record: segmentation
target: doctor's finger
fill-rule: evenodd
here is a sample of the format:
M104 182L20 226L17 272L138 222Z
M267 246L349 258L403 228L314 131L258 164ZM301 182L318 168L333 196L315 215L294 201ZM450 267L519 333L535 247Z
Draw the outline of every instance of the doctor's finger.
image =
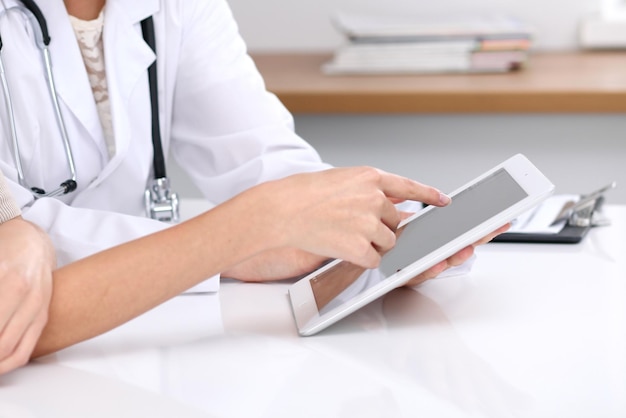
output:
M505 232L510 228L511 224L509 223L505 225L492 232L476 242L472 245L477 246L482 245L487 243L494 239L497 236Z
M449 257L446 261L447 262L446 269L452 267L460 266L467 261L473 256L475 248L472 244L460 250L456 253Z
M448 269L462 264L469 260L474 255L474 246L470 245L462 249L456 253L413 278L405 285L410 286L415 286L427 280L435 278Z
M332 258L339 258L361 267L369 269L378 267L381 260L381 256L379 250L375 247L379 246L373 241L366 241L363 246L356 243L350 246L350 248L337 254L338 255ZM389 229L385 227L389 234L394 235ZM390 244L382 244L382 246L387 246Z
M392 202L385 198L384 197L382 206L380 209L380 215L382 223L389 229L393 232L395 232L400 222L404 217L402 212L400 212L397 208Z
M375 235L372 239L372 245L378 254L383 254L391 249L395 246L397 240L396 229L395 227L391 228L387 225L380 222L378 230ZM373 266L366 266L369 268L379 267L375 265Z
M445 206L450 203L450 198L434 187L428 186L408 178L401 176L385 172L381 172L381 188L388 197L397 200L413 200L436 206Z

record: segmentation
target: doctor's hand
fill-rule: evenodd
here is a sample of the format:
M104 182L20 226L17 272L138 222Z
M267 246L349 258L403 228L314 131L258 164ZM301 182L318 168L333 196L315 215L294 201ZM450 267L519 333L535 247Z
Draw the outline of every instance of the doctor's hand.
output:
M420 201L430 205L446 206L451 200L438 190L406 178L369 167L333 168L319 172L299 174L259 185L243 194L257 193L257 197L251 200L260 202L254 211L257 225L267 225L263 236L273 247L223 273L223 277L229 277L250 281L274 280L298 276L314 269L327 259L339 258L366 268L374 268L379 265L382 253L393 247L396 241L395 231L403 215L393 204L405 200Z
M51 243L46 234L36 226L19 217L8 221L0 225L0 375L26 364L47 320L48 311L52 290L52 271L56 263L55 253Z

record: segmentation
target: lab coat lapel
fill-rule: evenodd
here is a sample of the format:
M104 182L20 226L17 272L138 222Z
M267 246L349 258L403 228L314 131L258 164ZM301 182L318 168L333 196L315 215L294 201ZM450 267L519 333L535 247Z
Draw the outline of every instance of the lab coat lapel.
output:
M58 97L85 129L89 135L89 139L94 142L101 153L106 153L106 148L102 147L104 143L102 129L86 71L76 71L85 67L78 44L62 0L51 0L38 3L48 23L51 40L49 47ZM81 138L80 146L85 146L85 142ZM78 139L69 138L73 141L78 141Z
M142 35L140 25L141 20L157 12L159 8L159 0L137 0L133 1L123 0L108 0L105 12L104 43L108 87L113 121L114 135L116 143L116 154L107 166L100 177L101 179L117 167L126 157L132 137L131 132L131 123L139 123L130 119L131 114L137 114L137 110L129 108L130 96L138 89L144 89L148 93L148 84L142 87L140 83L142 79L147 77L147 69L155 59L155 55L145 42ZM150 105L148 100L145 107L146 116L150 114ZM106 57L115 57L109 60Z

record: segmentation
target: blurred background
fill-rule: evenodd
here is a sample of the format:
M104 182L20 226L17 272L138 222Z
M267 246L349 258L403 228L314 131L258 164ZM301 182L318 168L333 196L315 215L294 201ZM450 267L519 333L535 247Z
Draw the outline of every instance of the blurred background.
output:
M621 113L555 114L491 114L487 113L467 114L299 114L294 114L296 131L318 149L325 160L336 165L372 165L417 179L449 192L485 170L518 152L526 154L557 186L557 193L586 193L617 179L617 188L606 195L608 203L626 204L626 115ZM625 2L619 0L440 0L436 2L408 0L228 0L251 53L330 53L346 41L330 20L338 12L369 14L397 13L439 17L447 13L470 14L505 14L518 17L535 28L532 50L542 52L580 50L580 26L588 19L612 19L611 12L617 16ZM200 196L177 166L171 168L174 186L183 197Z

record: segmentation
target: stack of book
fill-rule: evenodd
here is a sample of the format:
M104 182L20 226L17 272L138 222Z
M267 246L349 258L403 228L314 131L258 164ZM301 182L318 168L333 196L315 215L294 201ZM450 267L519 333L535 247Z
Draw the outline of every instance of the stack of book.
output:
M355 16L342 14L337 16L334 21L338 29L344 34L348 42L336 51L331 61L324 64L323 71L328 74L385 74L420 73L476 73L513 71L523 68L528 59L533 31L529 25L512 18L499 16L434 19L422 20L414 17L402 16L379 16L373 17Z

